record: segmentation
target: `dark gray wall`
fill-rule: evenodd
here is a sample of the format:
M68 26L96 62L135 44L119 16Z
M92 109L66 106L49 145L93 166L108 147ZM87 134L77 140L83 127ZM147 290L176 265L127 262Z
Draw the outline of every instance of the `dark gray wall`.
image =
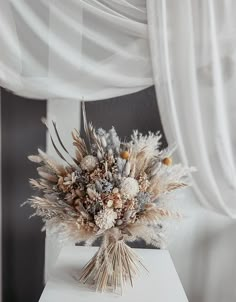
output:
M3 260L3 302L37 302L43 289L44 246L44 234L40 231L42 224L39 218L27 219L32 212L31 209L26 206L20 209L20 205L33 193L28 183L28 178L36 177L36 168L27 160L27 155L37 152L38 146L45 150L46 136L46 131L40 120L42 116L46 116L46 102L26 99L16 96L2 89L1 105L2 109L1 115L2 129L2 211L3 215L2 224L3 248L2 252Z
M107 130L114 126L116 129L120 137L124 139L129 137L133 129L137 129L141 132L145 134L149 131L155 132L160 130L163 135L162 143L164 148L167 145L159 114L154 86L153 86L136 93L114 98L109 99L97 102L98 101L90 102L86 102L86 106L87 120L92 122L96 128L101 127ZM83 127L81 124L81 130Z

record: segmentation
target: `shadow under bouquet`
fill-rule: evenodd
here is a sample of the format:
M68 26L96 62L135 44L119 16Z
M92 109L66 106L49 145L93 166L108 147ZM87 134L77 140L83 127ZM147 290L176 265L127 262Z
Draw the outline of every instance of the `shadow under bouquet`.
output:
M160 133L144 135L134 130L129 142L121 142L114 128L107 131L101 129L97 130L85 121L84 125L86 136L86 142L76 130L72 133L75 155L71 156L62 142L54 122L53 125L57 145L51 136L52 143L63 164L57 162L41 150L38 150L38 155L29 156L30 160L40 165L38 169L39 179L30 179L31 185L42 192L41 196L33 196L26 203L36 210L33 215L41 216L48 228L57 233L66 240L91 244L101 237L100 247L94 256L83 269L79 279L83 283L93 284L99 292L109 289L116 291L121 289L125 283L130 282L133 286L133 279L142 264L135 252L126 243L141 239L147 243L159 248L163 246L165 239L163 228L163 224L166 219L177 218L181 215L177 212L169 210L163 201L163 196L177 189L185 187L189 184L188 177L193 168L184 167L179 164L172 165L171 154L173 150L168 149L160 150Z

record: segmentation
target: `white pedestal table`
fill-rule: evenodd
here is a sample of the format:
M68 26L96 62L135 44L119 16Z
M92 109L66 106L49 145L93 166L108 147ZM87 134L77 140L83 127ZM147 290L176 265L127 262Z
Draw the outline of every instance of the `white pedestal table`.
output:
M97 292L85 285L82 285L78 282L79 274L82 268L96 252L97 247L87 247L69 246L63 248L57 260L56 264L41 296L39 302L113 302L111 301L123 302L188 302L187 298L184 291L172 261L169 252L166 250L142 249L135 249L135 251L140 257L143 263L149 272L141 271L139 276L135 280L133 289L129 284L124 288L122 296L114 293L101 293Z

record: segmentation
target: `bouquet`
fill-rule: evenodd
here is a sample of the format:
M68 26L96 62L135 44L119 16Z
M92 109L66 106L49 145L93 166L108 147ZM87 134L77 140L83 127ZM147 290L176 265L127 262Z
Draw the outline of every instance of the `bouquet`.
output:
M160 133L143 135L137 131L133 131L130 141L121 141L113 127L108 132L101 128L97 130L85 120L84 125L87 143L75 129L72 133L75 156L70 155L60 138L55 122L53 126L58 144L51 138L53 146L61 159L60 164L39 149L38 154L29 156L30 160L40 165L38 169L39 179L29 179L32 186L42 192L41 196L34 196L26 202L36 211L33 215L40 216L50 229L65 239L90 244L101 238L100 249L83 269L80 278L80 282L93 284L99 292L110 288L115 291L122 288L127 281L133 284L133 279L142 265L141 261L132 249L126 243L141 239L147 243L159 248L163 246L165 239L163 232L163 223L167 219L180 217L180 213L169 210L164 201L164 197L172 191L185 187L189 184L187 178L193 168L184 167L179 164L172 165L171 153L174 151L169 148L160 151Z

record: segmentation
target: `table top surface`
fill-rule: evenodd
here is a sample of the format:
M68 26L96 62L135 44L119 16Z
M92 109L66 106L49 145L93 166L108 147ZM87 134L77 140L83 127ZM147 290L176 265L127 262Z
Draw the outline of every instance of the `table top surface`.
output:
M166 250L144 249L134 249L141 259L143 263L148 270L148 273L144 270L140 272L140 275L135 278L133 288L128 284L123 291L123 295L108 292L104 293L100 293L91 288L78 282L80 272L82 268L96 252L97 248L95 247L67 246L63 248L58 258L54 269L46 285L39 302L82 302L97 301L106 302L117 301L121 302L126 301L145 302L149 301L168 302L188 302L187 298L184 291L168 251Z

